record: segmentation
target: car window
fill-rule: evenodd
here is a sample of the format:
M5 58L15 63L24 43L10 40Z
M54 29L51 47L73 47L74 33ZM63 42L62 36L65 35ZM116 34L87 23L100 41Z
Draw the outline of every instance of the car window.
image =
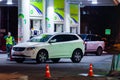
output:
M56 42L62 42L63 41L63 37L61 35L57 35L55 36L50 40L56 40Z
M102 40L100 36L96 36L96 41L101 41Z
M91 37L91 41L96 41L96 36L92 35Z
M83 34L82 34L79 35L84 41L87 35Z
M101 37L97 35L91 35L90 39L91 37L91 41L101 41Z
M78 35L85 41L101 41L102 40L101 36L97 35L91 35L83 34Z
M34 37L27 41L30 42L45 42L49 40L49 38L53 35L49 35L43 34L42 35L35 37Z
M91 41L91 35L87 35L85 39L85 41Z
M51 40L56 40L56 42L63 42L68 41L77 40L79 38L77 36L73 35L58 35L54 36Z
M78 40L78 37L74 35L67 35L66 38L67 36L67 41Z

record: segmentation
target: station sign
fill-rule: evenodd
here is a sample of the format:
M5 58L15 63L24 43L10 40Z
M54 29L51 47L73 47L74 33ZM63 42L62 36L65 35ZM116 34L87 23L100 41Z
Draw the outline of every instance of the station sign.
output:
M79 13L79 6L76 4L70 4L70 24L73 25L77 25L79 20L79 15L78 17Z
M105 29L105 35L111 35L111 29Z
M64 10L65 4L64 5L64 0L54 0L54 21L61 22L59 21L64 21L64 12L65 14Z
M36 17L37 16L43 16L43 0L30 0L30 16Z

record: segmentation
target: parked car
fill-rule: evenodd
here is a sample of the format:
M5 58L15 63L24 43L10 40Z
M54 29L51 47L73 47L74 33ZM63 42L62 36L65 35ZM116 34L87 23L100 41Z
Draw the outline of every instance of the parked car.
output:
M89 53L97 53L95 54L100 56L103 52L105 46L105 42L103 41L101 36L94 34L79 34L79 35L85 42L85 51L86 55L89 51Z
M37 63L42 63L46 62L46 60L50 59L54 62L59 62L60 58L71 58L72 62L76 63L80 62L84 54L85 50L84 42L77 34L67 33L46 33L42 34L38 36L32 38L26 42L20 43L14 46L13 45L12 51L11 53L12 57L16 62L21 63L26 59L35 59Z

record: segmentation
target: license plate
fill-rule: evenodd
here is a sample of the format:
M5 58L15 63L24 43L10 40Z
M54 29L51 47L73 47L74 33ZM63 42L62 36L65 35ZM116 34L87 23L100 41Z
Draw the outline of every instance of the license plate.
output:
M15 55L20 55L24 53L18 52L14 52Z
M21 56L14 56L14 58L24 58Z

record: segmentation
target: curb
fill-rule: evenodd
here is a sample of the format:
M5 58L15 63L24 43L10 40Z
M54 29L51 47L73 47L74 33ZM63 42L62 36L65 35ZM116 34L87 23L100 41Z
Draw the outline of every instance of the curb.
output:
M119 79L112 77L104 77L106 76L102 77L98 77L92 76L93 77L85 76L64 76L66 77L53 78L46 78L42 80L119 80Z
M6 74L4 73L5 74L0 73L0 80L28 80L28 76L16 73L7 74L6 72Z

